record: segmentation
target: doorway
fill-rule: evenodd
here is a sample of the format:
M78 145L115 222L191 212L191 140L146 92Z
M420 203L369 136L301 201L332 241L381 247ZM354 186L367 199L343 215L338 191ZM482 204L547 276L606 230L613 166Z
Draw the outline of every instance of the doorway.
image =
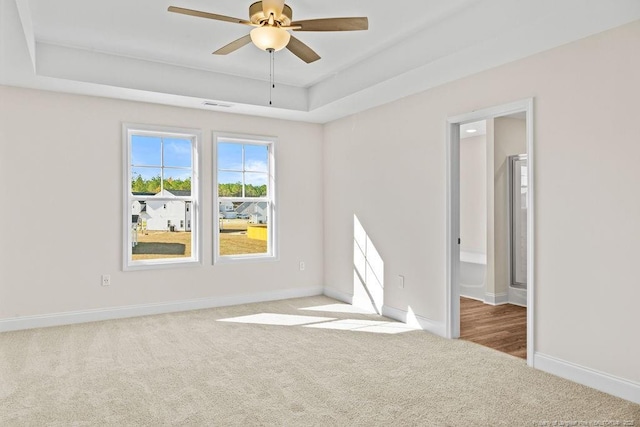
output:
M533 278L534 252L533 227L534 223L533 206L533 173L534 169L533 146L533 98L460 115L448 119L447 128L448 159L447 200L447 312L446 326L448 338L460 338L461 304L460 298L461 294L461 230L460 169L461 127L473 122L498 119L503 117L517 115L525 119L526 153L516 153L527 155L525 167L519 169L521 173L519 184L527 184L526 192L522 193L520 201L527 207L529 214L524 217L517 218L522 226L519 230L523 236L524 247L520 247L518 253L521 260L527 260L523 265L519 265L519 278L523 273L526 277L526 289L513 287L509 284L509 297L506 291L498 292L492 289L486 292L485 302L493 305L508 302L508 298L512 296L511 288L523 299L521 304L527 306L526 315L526 357L528 365L533 366L534 338L534 292L535 288ZM507 257L514 245L511 239L506 248L494 253L492 248L485 254L487 266L499 265L493 261L492 256ZM511 262L505 259L505 273L497 272L501 279L504 274L512 274ZM510 198L505 189L504 195L501 190L496 197ZM503 213L501 209L499 214L507 218L509 214L506 208ZM491 308L504 312L506 307L497 306ZM492 224L491 220L492 212L488 210L489 220L486 224ZM493 176L493 164L488 168L491 172L486 176ZM497 273L488 270L487 277ZM509 164L505 155L504 164ZM509 191L515 191L512 184ZM463 255L468 256L466 249ZM494 283L491 278L488 283ZM512 228L505 226L505 230Z

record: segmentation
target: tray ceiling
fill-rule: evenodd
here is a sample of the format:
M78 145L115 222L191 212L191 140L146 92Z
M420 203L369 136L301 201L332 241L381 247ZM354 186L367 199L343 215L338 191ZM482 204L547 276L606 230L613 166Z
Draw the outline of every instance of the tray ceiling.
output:
M369 31L325 33L298 32L294 35L313 48L323 59L307 65L286 50L275 53L274 107L268 107L269 55L250 44L227 56L211 55L212 51L248 33L249 27L166 12L171 5L247 19L250 1L228 0L111 0L107 2L91 2L84 0L0 0L0 84L4 84L128 99L316 122L324 122L421 91L445 82L533 54L640 18L640 3L636 0L606 0L587 2L580 0L455 0L439 1L407 0L393 4L383 0L355 1L289 0L294 20L349 16L369 16ZM204 106L205 100L232 107Z

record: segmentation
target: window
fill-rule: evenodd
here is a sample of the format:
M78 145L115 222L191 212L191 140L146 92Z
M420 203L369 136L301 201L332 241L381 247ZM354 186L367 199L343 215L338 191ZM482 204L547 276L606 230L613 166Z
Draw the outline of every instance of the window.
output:
M214 251L216 261L227 262L256 259L276 258L275 231L276 224L275 217L276 208L275 201L274 159L273 150L274 140L269 138L235 136L231 135L214 135L215 148L214 165L216 184L214 194L214 205L218 209L217 218L214 216Z
M198 235L199 231L198 176L198 151L200 135L198 131L125 124L123 128L125 161L125 184L124 188L125 206L131 208L125 213L124 246L124 269L150 268L160 266L195 263L199 261ZM186 229L182 226L186 221L191 226ZM182 224L179 228L175 224Z

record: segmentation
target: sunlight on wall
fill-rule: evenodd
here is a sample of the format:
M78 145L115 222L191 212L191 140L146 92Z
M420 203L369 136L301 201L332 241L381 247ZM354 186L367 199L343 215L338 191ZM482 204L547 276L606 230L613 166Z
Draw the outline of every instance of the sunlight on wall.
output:
M356 215L354 215L354 254L353 305L365 308L372 308L380 315L384 301L384 263L380 255Z
M405 321L406 325L418 328L422 327L421 326L415 313L411 306L407 306L407 313Z

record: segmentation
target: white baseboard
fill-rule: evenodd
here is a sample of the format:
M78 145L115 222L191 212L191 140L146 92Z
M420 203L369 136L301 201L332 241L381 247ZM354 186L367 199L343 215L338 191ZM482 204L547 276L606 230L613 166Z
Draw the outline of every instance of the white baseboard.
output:
M382 315L402 322L412 326L418 327L424 330L443 337L446 337L446 325L441 322L437 322L412 313L411 315L406 311L388 306L383 305L382 310Z
M484 302L491 305L497 305L506 304L509 302L507 293L500 293L496 294L487 292L486 294L485 292Z
M334 289L335 288L324 287L324 292L323 292L325 296L332 298L336 300L341 301L348 304L353 304L353 295L345 293L341 291Z
M593 388L635 403L640 404L640 384L599 371L536 352L534 355L534 367L541 370L549 373Z
M514 288L509 285L508 292L508 299L509 303L520 306L525 307L527 306L527 290L525 289Z
M384 305L382 307L382 315L407 324L435 334L446 338L446 326L444 323L436 322L426 318L414 314L408 315L410 314L406 311ZM326 296L349 304L353 304L353 295L342 292L332 288L324 287L324 294Z
M40 315L19 317L0 320L0 332L12 331L99 321L133 317L168 313L235 305L303 297L323 295L323 287L310 287L298 289L289 289L252 294L178 301L127 306Z
M476 286L468 285L461 282L459 286L460 292L460 296L463 297L470 298L475 300L484 301L485 295L485 286Z

